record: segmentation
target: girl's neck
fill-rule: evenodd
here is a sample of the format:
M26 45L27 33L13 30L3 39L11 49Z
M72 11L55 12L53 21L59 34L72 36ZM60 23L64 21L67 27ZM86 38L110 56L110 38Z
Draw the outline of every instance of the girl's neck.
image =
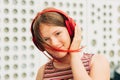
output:
M65 68L70 67L70 56L68 55L63 58L58 60L53 61L53 64L55 68Z
M53 61L53 64L55 68L66 68L71 66L70 63L71 59L70 61L71 57L69 54L64 57L64 58L56 60ZM82 51L79 55L79 52L78 55L80 58L81 59L83 55ZM74 54L74 53L73 52L73 54Z

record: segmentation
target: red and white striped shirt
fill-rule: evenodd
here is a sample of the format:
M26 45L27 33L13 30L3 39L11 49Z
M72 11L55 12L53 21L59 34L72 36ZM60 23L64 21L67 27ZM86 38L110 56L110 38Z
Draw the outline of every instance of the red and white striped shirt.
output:
M60 69L54 67L53 62L54 61L51 61L46 64L43 76L43 80L73 80L73 77L71 67ZM93 55L94 54L90 54L84 53L81 59L85 68L89 75L90 69L90 64L89 66L92 57Z

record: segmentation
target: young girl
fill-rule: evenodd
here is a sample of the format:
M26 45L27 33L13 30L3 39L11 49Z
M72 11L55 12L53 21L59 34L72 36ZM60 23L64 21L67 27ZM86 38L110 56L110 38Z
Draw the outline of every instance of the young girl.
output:
M34 44L38 47L37 48L43 52L43 54L45 50L52 58L50 58L50 61L41 67L40 68L38 71L37 77L36 80L110 80L110 73L109 64L107 60L103 55L99 54L93 54L83 53L81 52L82 48L80 44L81 44L81 28L77 25L75 23L68 15L60 10L53 8L46 8L37 14L37 15L34 19L31 26L31 30Z

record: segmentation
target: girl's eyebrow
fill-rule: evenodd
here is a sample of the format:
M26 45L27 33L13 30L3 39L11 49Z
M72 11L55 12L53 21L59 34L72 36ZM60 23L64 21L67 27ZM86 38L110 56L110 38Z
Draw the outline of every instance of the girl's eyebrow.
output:
M59 32L63 30L60 29L58 30L57 30L54 32L53 33Z

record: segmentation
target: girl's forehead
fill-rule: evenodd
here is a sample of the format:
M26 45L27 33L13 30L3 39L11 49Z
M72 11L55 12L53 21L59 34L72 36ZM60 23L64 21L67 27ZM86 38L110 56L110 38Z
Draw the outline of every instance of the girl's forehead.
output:
M58 31L63 30L66 28L64 27L59 26L55 26L43 25L45 26L40 26L39 29L40 33L44 36L48 35L53 34Z
M46 24L41 24L39 27L40 31L41 31L54 30L66 28L62 26L58 26Z

